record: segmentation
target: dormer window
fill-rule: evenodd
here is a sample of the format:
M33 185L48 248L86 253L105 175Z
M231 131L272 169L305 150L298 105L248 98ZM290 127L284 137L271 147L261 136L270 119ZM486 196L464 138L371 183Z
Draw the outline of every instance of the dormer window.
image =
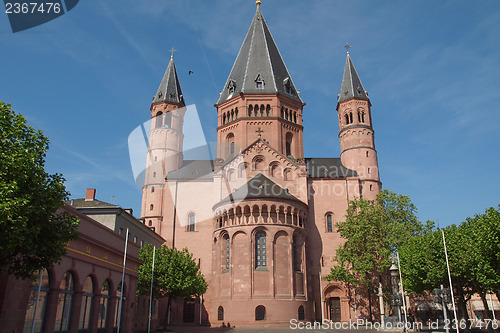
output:
M283 84L285 88L285 92L289 94L293 93L292 92L292 88L291 81L289 77L288 77L283 80Z
M261 76L260 74L256 77L255 82L257 90L258 89L264 89L264 85L265 85L264 81Z
M227 87L229 94L235 93L234 92L236 88L236 82L232 79L230 79Z

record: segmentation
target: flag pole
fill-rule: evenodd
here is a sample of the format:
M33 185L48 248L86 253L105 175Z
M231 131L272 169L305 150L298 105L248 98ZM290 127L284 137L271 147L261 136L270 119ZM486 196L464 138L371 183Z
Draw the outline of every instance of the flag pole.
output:
M155 253L156 247L154 247L153 251L152 270L151 282L150 293L149 315L148 326L148 333L150 333L151 329L151 324L152 310L152 306L153 288L153 283L154 271L155 257Z
M455 304L453 288L449 263L447 251L446 242L445 237L444 230L440 230L442 231L443 241L444 247L448 273L450 288L452 301L454 314L456 326L456 329L457 333L459 333L459 326Z
M129 233L129 229L127 227L126 231L125 250L124 252L123 265L122 273L121 286L120 300L119 307L118 320L117 329L117 333L120 333L121 318L123 301L124 291L124 281L126 262Z
M402 297L403 305L404 316L405 330L407 326L407 315L406 302L403 285L402 280L402 276L400 262L399 252L398 251L396 252L398 264L398 268L400 280L400 285Z

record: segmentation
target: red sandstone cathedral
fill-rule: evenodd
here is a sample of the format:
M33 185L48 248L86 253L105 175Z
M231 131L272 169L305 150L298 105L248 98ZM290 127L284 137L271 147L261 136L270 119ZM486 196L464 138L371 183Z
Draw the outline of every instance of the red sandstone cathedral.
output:
M216 159L185 160L183 154L183 140L188 133L183 133L184 118L190 110L185 103L172 57L151 106L152 119L142 200L142 219L166 240L168 246L187 247L199 263L209 287L200 304L200 300L185 300L172 309L172 322L197 322L199 314L204 322L217 326L224 322L242 326L259 326L288 325L291 319L310 321L325 319L345 321L367 318L367 305L362 296L336 282L330 283L320 278L329 274L335 252L342 240L336 231L335 223L344 219L348 200L361 197L373 200L381 188L369 99L348 52L337 104L341 157L337 158L305 158L303 148L303 117L311 117L304 109L305 104L289 73L267 25L257 0L257 10L226 82L216 104L218 118Z

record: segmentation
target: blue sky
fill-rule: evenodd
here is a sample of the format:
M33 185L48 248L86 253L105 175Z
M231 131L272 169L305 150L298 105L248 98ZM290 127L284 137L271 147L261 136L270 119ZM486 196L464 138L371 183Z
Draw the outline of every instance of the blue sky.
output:
M499 203L500 167L500 0L466 1L327 1L263 0L262 11L303 100L307 103L304 109L305 157L339 157L338 127L335 107L345 62L345 43L352 45L351 56L372 103L372 113L382 181L384 187L410 196L419 209L419 218L435 220L441 226L456 223ZM184 1L152 0L111 2L86 0L81 2L66 15L36 28L12 34L6 14L0 14L0 100L8 102L36 128L43 130L52 141L47 160L48 171L63 173L73 198L83 197L86 188L96 187L98 199L133 208L136 216L140 215L141 190L135 185L128 156L127 137L132 130L148 119L150 103L168 63L172 46L176 49L175 59L186 104L196 104L208 140L216 140L216 102L255 12L255 2L251 0Z

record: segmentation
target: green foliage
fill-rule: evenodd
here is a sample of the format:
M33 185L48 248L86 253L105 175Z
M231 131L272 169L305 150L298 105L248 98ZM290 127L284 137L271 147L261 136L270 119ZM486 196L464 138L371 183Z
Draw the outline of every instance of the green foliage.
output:
M9 272L20 278L31 278L37 271L51 266L61 258L66 252L65 248L68 241L77 238L78 219L66 213L56 213L67 199L69 194L64 187L64 178L59 174L49 174L44 171L45 158L49 140L40 132L26 125L26 120L20 115L13 112L10 105L0 102L0 262L0 266L7 267Z
M350 201L346 216L346 221L337 223L337 230L342 238L346 240L344 244L337 250L335 259L336 263L327 277L328 280L333 280L342 281L355 286L360 285L366 285L371 281L371 277L380 273L389 268L391 263L389 259L390 249L387 236L387 224L384 218L383 207L376 202L362 199Z
M454 225L444 228L452 282L459 304L464 305L466 300L470 298L474 293L484 294L485 291L498 291L500 287L500 205L498 209L490 208L483 214L468 218L458 226ZM419 293L437 288L441 284L449 286L442 234L441 230L437 230L430 233L416 236L410 239L400 250L400 255L404 287L409 291Z
M383 213L385 217L384 218L387 223L388 232L387 236L391 251L395 252L403 244L407 243L413 236L425 234L433 230L434 228L434 222L428 221L424 224L419 221L416 215L417 211L416 207L411 201L410 196L400 195L392 191L382 190L377 196L377 200L384 208Z
M205 293L208 286L198 266L187 249L179 250L170 248L163 244L160 249L156 249L155 260L155 267L153 283L153 297L157 299L169 296L173 298L181 297L183 298L201 295ZM152 272L153 248L152 244L146 244L140 251L139 257L143 262L138 271L137 295L150 295L151 276Z
M354 286L363 285L367 286L373 278L386 272L391 264L390 254L398 247L406 242L414 235L427 234L433 227L432 221L424 225L416 218L416 208L408 196L403 196L387 190L383 190L377 196L375 201L360 199L349 201L345 222L337 222L337 230L341 237L345 239L345 243L336 251L335 264L330 273L325 279L330 280L341 281Z

